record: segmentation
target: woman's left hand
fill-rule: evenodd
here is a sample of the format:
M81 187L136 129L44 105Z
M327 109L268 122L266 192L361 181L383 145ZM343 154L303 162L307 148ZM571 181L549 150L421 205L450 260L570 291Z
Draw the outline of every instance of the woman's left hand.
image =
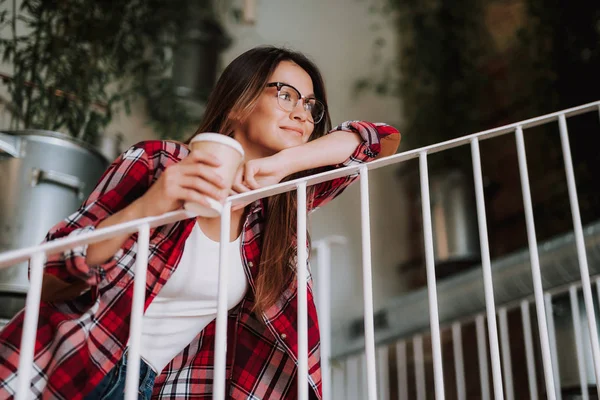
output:
M286 175L286 169L283 161L279 153L272 156L251 160L245 163L243 170L243 174L242 183L247 187L254 190L279 183Z
M246 192L268 186L274 185L280 182L286 176L286 169L280 155L276 154L275 155L248 161L240 167L236 175L232 188L232 194L237 194ZM244 207L248 204L240 204L232 208L233 211Z

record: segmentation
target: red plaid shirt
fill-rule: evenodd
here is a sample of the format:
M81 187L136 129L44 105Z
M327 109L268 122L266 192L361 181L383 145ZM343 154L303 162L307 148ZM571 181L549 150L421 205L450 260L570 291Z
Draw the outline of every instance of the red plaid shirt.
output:
M133 290L133 273L137 250L137 234L133 234L111 260L103 265L91 267L85 263L86 246L49 257L44 271L67 281L83 279L92 285L91 290L72 301L41 304L36 342L31 392L38 399L82 399L117 363L125 350L128 339ZM241 257L250 288L240 304L229 313L228 331L227 392L230 399L268 399L297 398L297 282L293 282L270 309L259 315L252 312L265 218L264 200L258 200L251 205L243 227ZM164 141L147 141L135 145L118 158L108 169L93 192L78 211L51 229L46 240L52 240L91 231L103 220L140 197L167 167L182 160L189 152L182 144ZM212 398L215 331L214 320L183 350L172 360L157 378L152 398ZM145 307L149 305L175 270L195 221L193 218L153 229L150 236ZM17 384L17 369L24 314L23 310L0 332L0 398L5 399L14 397ZM388 139L395 151L400 136L394 128L384 124L350 121L334 129L359 132L364 141L342 166L369 161L379 154L382 139ZM321 398L321 382L318 321L311 286L309 281L308 312L309 385L313 397ZM323 205L337 196L357 178L356 174L315 185L308 200L312 209Z

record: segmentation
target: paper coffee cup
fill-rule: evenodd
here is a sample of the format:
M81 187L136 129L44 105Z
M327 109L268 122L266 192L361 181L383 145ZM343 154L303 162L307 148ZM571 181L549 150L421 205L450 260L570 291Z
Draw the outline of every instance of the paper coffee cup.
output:
M227 188L231 188L237 171L244 158L244 151L240 143L231 137L218 133L202 133L195 136L190 142L190 147L192 151L202 151L215 156L221 161L221 167L212 167L224 180ZM191 202L186 202L183 207L197 216L213 218L221 215L223 206L218 200L211 198L207 196L206 199L209 204L209 207L203 205Z

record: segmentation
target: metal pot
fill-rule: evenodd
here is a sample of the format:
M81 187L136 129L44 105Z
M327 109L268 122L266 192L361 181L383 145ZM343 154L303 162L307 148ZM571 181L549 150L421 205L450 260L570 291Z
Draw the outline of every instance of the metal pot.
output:
M464 173L458 169L451 169L431 175L431 200L435 258L436 264L477 261L480 256L480 250L475 198L471 185Z
M84 143L65 135L55 132L36 130L0 131L0 252L26 247L40 243L49 229L59 221L75 211L89 194L108 165L107 159L98 152ZM28 282L27 263L22 263L5 269L0 269L0 294L23 294L27 292Z

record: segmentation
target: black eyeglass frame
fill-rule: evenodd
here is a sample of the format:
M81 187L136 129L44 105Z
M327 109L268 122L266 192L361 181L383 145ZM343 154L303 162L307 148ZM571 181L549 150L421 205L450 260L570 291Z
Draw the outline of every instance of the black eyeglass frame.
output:
M299 99L298 101L302 101L303 108L306 112L306 105L309 100L314 102L320 104L322 108L321 114L317 120L312 115L312 113L310 113L313 119L312 123L316 125L322 120L326 112L326 108L324 104L319 100L314 97L306 97L302 95L298 89L291 85L286 83L280 82L272 82L266 84L266 87L276 87L277 91L278 105L284 109L285 109L279 102L279 98L281 89L285 86L290 88L294 90L298 95ZM293 107L294 109L297 105L297 102ZM288 111L293 111L291 110L285 110Z

